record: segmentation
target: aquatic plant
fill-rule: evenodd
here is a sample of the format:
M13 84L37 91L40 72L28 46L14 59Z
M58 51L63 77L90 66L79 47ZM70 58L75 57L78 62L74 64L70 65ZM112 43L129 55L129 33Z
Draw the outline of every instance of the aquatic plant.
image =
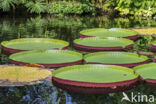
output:
M43 70L42 68L33 67L29 67L15 66L11 66L1 65L0 68L0 70L1 68L0 73L1 78L0 76L1 83L0 81L0 86L19 86L33 84L36 82L34 81L39 81L36 83L41 83L42 81L40 80L46 80L44 79L50 76L51 76L51 72L47 70Z

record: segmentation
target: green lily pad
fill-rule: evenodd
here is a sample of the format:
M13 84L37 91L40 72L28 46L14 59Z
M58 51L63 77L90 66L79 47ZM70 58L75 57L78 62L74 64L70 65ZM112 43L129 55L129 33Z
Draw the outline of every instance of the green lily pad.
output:
M143 79L156 79L156 63L149 63L151 64L146 64L138 66L133 68L137 74L138 73Z
M27 63L38 64L57 64L66 63L73 62L77 61L82 60L82 54L78 53L78 52L63 50L36 50L32 51L29 51L17 53L13 54L9 57L10 59L15 61Z
M89 62L94 63L109 64L126 64L137 63L145 61L148 59L146 56L138 56L138 55L134 53L124 52L98 52L94 53L91 53L84 56L85 61L88 63L91 63Z
M138 75L134 73L134 71L132 69L124 67L109 65L91 65L87 64L89 65L77 65L65 67L59 69L53 72L53 77L54 77L66 80L75 81L83 82L100 83L111 83L125 81L134 79L138 77Z
M103 37L124 37L133 36L138 34L138 32L132 30L117 28L106 29L102 28L94 28L96 29L92 29L82 30L80 33L80 34L88 36L92 36Z
M92 37L90 38L86 38L78 39L74 40L74 43L80 45L86 46L97 47L123 47L123 48L129 45L134 44L134 42L132 40L121 38L110 37L106 38Z
M1 45L8 48L22 50L33 50L48 49L54 49L58 48L56 49L61 49L68 46L69 44L68 42L60 40L55 39L39 38L21 38L23 39L18 39L7 41L2 42Z

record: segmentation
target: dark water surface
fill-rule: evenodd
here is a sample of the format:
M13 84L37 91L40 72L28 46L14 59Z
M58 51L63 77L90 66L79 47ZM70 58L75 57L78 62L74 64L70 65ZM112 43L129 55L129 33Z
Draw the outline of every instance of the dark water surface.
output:
M143 20L138 18L128 17L130 18L118 18L96 17L91 17L87 16L83 17L43 17L43 18L39 16L40 17L28 18L22 17L12 18L14 17L8 18L7 16L5 17L0 18L0 42L10 40L12 39L23 38L33 37L52 38L64 40L70 42L70 49L73 50L73 40L77 38L79 38L79 31L83 29L90 28L100 27L109 28L114 28L112 27L119 28L117 27L125 28L129 28L152 27L156 27L156 21L155 21L151 19L147 20ZM80 94L68 93L57 88L45 82L45 83L38 85L29 86L21 87L16 87L0 88L0 104L135 104L134 102L130 102L126 101L121 102L122 97L123 97L122 93L116 93L96 95L90 95ZM155 37L147 36L140 36L139 40L135 42L134 50L130 50L133 51L139 51L137 50L146 51L150 51L149 49L150 41L155 39ZM139 95L154 95L156 98L156 90L147 87L141 86L138 87L132 90L124 92L130 96L132 91L135 95L141 96ZM1 58L0 64L9 64L8 57L2 54L1 55L0 54ZM138 104L156 104L156 102L152 103L144 101L143 103L139 102L135 103Z

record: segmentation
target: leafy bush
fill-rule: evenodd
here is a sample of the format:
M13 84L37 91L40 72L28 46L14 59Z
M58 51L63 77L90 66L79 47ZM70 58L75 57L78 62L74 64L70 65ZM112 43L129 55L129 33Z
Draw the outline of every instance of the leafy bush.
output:
M94 12L95 9L87 4L85 4L78 2L72 2L61 1L57 2L51 2L48 6L48 13L53 14L79 14L86 13L90 13Z
M106 5L104 5L104 7L105 9L113 7L115 10L119 11L120 15L123 16L132 15L142 17L148 18L146 17L151 17L156 14L156 4L155 0L106 0Z
M12 9L10 8L15 8L15 4L17 3L17 0L0 0L0 9L2 9L4 11L10 11Z
M35 13L40 14L41 13L45 13L46 9L45 0L37 0L35 1L27 1L25 5L28 9L29 12L30 10L30 13Z
M84 0L82 4L82 2L72 1L60 1L44 0L0 0L0 9L6 12L6 11L8 12L12 10L10 9L14 9L14 10L19 8L20 7L26 7L27 11L30 13L40 14L42 13L59 14L76 14L89 13L93 13L95 10L95 8L90 5L89 2L84 2Z
M16 10L14 9L18 9L21 7L27 10L31 13L41 14L42 13L57 14L61 15L68 14L82 14L86 13L95 14L103 14L110 13L108 14L119 13L121 17L122 16L127 16L131 15L132 16L148 18L153 16L156 15L156 4L155 0L0 0L0 9L6 12L11 11L11 9ZM114 12L114 11L118 11L119 12Z

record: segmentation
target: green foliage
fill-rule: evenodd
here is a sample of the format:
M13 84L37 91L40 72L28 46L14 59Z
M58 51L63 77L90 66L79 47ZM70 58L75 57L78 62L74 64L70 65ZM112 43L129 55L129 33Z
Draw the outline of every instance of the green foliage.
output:
M4 11L10 11L12 8L15 9L15 5L17 2L17 0L0 0L0 9L2 9Z
M76 14L89 13L93 13L95 10L95 8L90 5L88 0L88 2L79 2L75 0L76 1L65 1L67 0L61 1L45 0L0 0L0 10L1 8L4 12L5 11L9 12L12 8L15 9L20 7L18 6L22 7L26 7L27 11L31 13L39 14L44 13L57 14L61 15L66 14Z
M149 51L150 49L150 45L152 40L153 40L152 36L140 36L139 40L136 41L134 46L134 50L137 51Z
M46 10L45 0L37 0L33 1L27 1L25 5L28 9L29 12L30 10L30 13L35 13L40 14L45 12Z
M151 1L145 0L136 0L132 2L131 0L126 0L125 2L121 1L120 4L117 5L116 9L120 11L121 13L120 14L122 15L133 14L137 16L141 16L150 17L153 15L152 12L152 11L154 8L154 2L156 1L152 0ZM127 5L126 6L122 5L124 3L126 2ZM132 7L134 8L131 8ZM128 12L125 12L126 11Z
M156 40L156 37L154 36L140 36L138 40L135 42L134 46L134 50L137 51L150 51L150 47L152 46L150 46L152 41Z
M48 12L51 14L76 14L89 13L92 12L90 13L94 12L95 9L92 7L86 4L85 4L78 2L72 2L60 1L58 2L53 2L49 3L48 8Z
M131 15L142 17L149 18L147 17L151 17L156 14L156 1L154 0L106 0L106 5L104 6L106 10L106 8L112 8L110 7L116 8L114 9L120 12L120 15L124 16Z
M0 34L5 36L1 37L1 38L6 39L5 34L8 34L6 35L11 36L17 33L17 28L14 23L10 23L9 21L2 21L4 22L0 24Z
M17 0L16 4L18 5L23 4L24 4L29 0Z
M11 9L15 9L14 10L19 8L19 6L24 7L31 13L41 14L42 13L57 14L61 15L68 14L81 14L85 13L96 14L94 13L100 14L110 13L109 14L117 13L113 11L118 11L121 16L128 16L130 15L140 17L148 18L154 16L156 13L156 4L155 0L0 0L0 9L4 11L10 11Z

